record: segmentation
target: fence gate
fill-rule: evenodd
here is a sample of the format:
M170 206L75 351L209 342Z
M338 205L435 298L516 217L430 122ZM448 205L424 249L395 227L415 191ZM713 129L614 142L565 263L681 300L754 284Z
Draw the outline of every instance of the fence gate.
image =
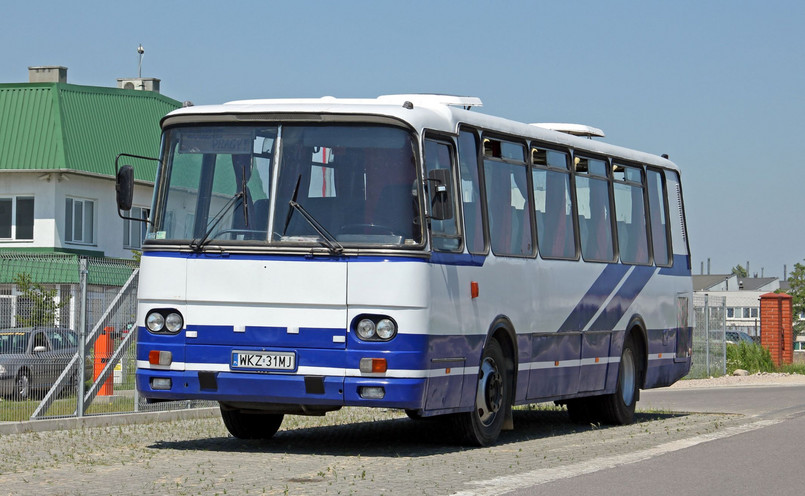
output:
M34 419L211 406L212 402L167 402L150 405L140 400L135 389L136 310L139 268L135 261L81 257L69 254L52 254L42 255L3 253L0 258L0 422Z

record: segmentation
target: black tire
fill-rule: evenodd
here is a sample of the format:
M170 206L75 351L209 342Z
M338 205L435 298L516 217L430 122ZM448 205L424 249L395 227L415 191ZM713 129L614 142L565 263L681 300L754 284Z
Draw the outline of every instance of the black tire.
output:
M22 401L30 399L31 395L31 380L30 371L23 369L18 372L17 378L15 380L15 398Z
M420 412L419 410L410 409L406 409L404 410L409 419L413 420L418 421L428 418L429 417L423 417Z
M254 413L246 413L237 409L231 409L221 405L220 408L222 418L227 429L234 437L241 439L270 439L278 430L283 420L284 414Z
M511 390L511 382L507 368L503 351L497 340L491 339L485 347L479 369L475 408L469 412L456 414L455 421L459 434L466 443L477 446L487 446L495 443L500 433L505 420L507 410L510 406Z
M639 394L640 360L639 362L640 352L637 348L631 334L625 338L619 368L617 388L616 393L601 397L600 412L602 422L617 425L625 425L633 423L636 404Z

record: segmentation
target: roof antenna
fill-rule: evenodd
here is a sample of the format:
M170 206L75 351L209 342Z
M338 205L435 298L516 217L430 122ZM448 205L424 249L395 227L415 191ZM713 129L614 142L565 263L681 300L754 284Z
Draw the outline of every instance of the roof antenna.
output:
M142 65L142 60L144 52L144 49L142 45L143 44L139 44L137 51L139 55L138 74L138 78L142 78L142 71L141 73Z

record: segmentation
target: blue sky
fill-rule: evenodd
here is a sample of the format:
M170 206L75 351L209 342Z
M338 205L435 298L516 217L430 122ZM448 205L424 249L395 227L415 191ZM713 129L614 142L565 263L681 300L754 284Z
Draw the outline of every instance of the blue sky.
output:
M203 104L248 98L303 97L372 97L386 93L433 92L479 96L485 103L480 111L526 122L578 122L604 129L608 142L657 154L667 153L682 169L694 272L710 257L713 273L728 272L734 265L750 263L750 272L778 277L805 258L805 154L793 153L805 137L805 1L533 1L405 1L143 1L4 2L0 25L0 82L26 82L28 65L67 65L69 83L114 87L117 78L137 76L137 44L144 45L143 76L162 79L161 92L173 98Z

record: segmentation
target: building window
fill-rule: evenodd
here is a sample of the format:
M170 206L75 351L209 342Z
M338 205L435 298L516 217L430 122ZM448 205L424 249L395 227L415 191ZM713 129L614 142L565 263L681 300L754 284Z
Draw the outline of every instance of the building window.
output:
M0 198L0 239L27 240L33 240L34 206L34 197L13 197L11 198Z
M123 244L124 248L135 249L141 248L142 242L145 238L148 223L124 219L124 223ZM149 209L140 207L133 207L131 210L123 212L125 216L130 217L144 219L148 219L149 215Z
M68 198L66 199L65 220L65 242L81 244L92 244L95 242L94 233L94 209L95 202L91 200L87 200Z

